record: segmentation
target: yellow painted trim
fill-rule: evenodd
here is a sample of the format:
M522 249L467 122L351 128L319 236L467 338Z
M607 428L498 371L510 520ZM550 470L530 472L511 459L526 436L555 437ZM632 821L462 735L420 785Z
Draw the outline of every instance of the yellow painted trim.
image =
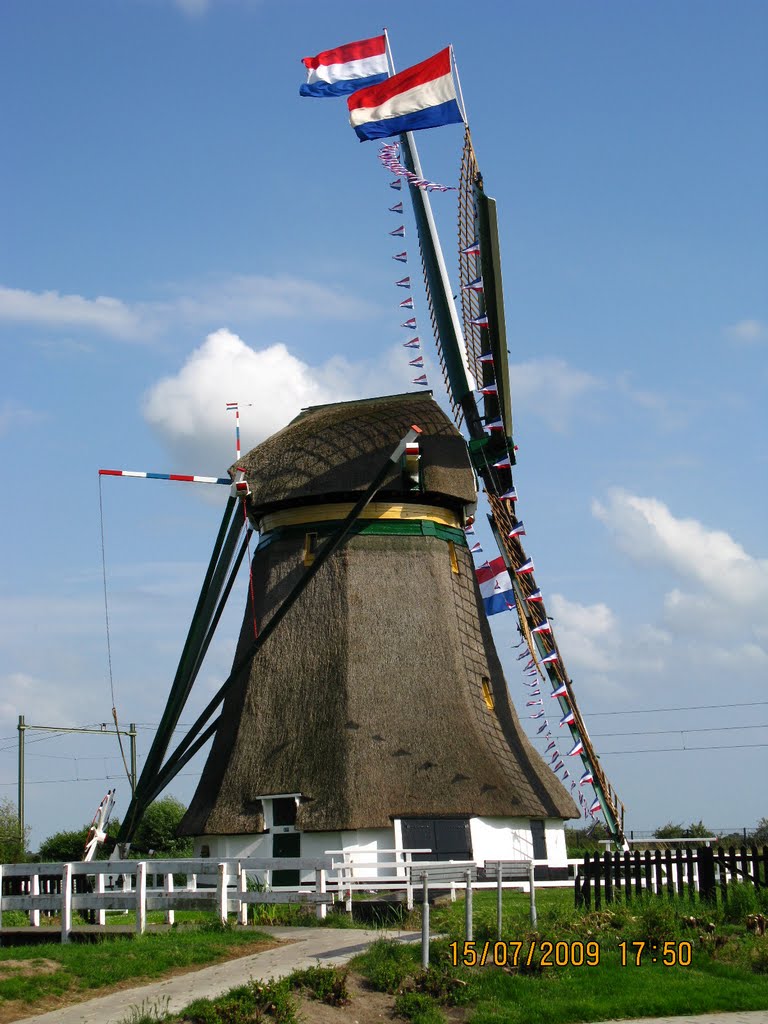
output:
M450 541L448 543L449 554L451 569L454 574L459 574L459 569L455 546L454 542Z
M396 504L385 502L371 502L361 514L360 519L367 520L427 520L445 526L461 529L461 524L456 513L439 507L416 504ZM298 526L327 521L336 521L345 519L354 506L351 502L310 506L279 511L265 515L259 525L260 532L265 533L282 526Z

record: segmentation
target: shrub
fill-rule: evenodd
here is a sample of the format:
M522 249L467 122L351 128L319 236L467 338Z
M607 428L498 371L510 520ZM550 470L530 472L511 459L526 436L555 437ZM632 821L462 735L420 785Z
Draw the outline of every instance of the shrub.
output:
M293 972L288 979L290 987L303 990L313 998L333 1006L343 1006L350 1003L351 999L347 984L348 971L332 967L323 967L317 966Z
M394 1004L394 1013L399 1016L411 1021L415 1024L443 1024L445 1018L433 1000L429 995L419 992L406 992L397 997Z
M390 940L377 940L370 947L362 962L362 973L376 990L391 993L397 992L406 980L414 971L416 966L413 951L406 946Z
M756 913L758 909L758 900L755 888L751 883L732 881L727 885L727 900L724 907L724 912L726 919L734 923L743 923L746 917L750 914Z

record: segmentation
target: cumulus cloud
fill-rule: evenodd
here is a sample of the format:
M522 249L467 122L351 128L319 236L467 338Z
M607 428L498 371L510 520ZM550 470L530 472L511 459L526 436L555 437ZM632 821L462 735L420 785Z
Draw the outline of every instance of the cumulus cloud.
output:
M696 519L675 517L667 506L658 499L640 497L616 488L611 492L606 503L593 501L592 513L609 527L621 548L637 561L646 562L651 559L674 570L682 576L703 586L706 591L741 606L764 602L768 599L768 560L754 558L725 531L710 529Z
M725 327L725 335L731 342L744 345L752 345L757 344L768 339L768 326L760 321L755 319L746 319Z
M525 408L545 421L552 430L561 432L566 429L587 393L601 389L603 385L596 377L584 371L571 367L562 359L550 358L517 363L509 365L516 406Z
M163 301L145 301L129 304L117 298L105 296L90 298L79 295L63 295L56 291L38 292L0 287L0 323L4 322L47 327L56 330L78 329L99 332L123 340L148 340L180 323L208 327L223 321L242 323L260 323L265 319L330 319L344 321L358 320L371 315L375 308L365 301L314 281L288 275L231 275L176 289L175 296Z
M159 381L145 397L144 417L181 460L181 465L194 467L194 472L219 472L232 461L233 425L225 410L226 402L237 401L241 404L241 423L244 451L282 427L304 407L401 390L403 381L397 377L398 368L390 354L386 354L382 362L353 364L336 356L317 366L312 366L291 354L284 344L276 343L257 351L228 329L220 329L209 335L204 343L192 353L178 373Z

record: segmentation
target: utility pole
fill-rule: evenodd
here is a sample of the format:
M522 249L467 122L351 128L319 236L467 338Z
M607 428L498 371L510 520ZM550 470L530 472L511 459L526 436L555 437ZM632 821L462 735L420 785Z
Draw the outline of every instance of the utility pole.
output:
M30 725L25 722L25 716L19 714L18 725L19 738L18 751L18 816L20 839L23 848L25 841L25 731L32 730L72 734L120 735L129 737L130 747L130 760L129 779L132 797L136 790L137 772L137 728L135 723L131 723L128 730L112 729L104 722L98 729L90 728L59 727L46 725Z

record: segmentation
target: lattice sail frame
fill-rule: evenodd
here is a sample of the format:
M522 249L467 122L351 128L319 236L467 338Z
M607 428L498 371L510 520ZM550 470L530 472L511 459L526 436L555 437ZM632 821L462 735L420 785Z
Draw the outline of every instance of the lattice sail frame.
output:
M626 847L624 828L625 808L603 771L582 716L551 625L547 633L532 633L535 628L549 621L543 601L529 603L526 599L538 589L532 572L521 575L516 572L528 559L519 537L508 537L517 522L515 502L500 497L512 487L512 469L497 470L491 461L500 454L490 455L491 444L476 452L476 468L484 481L491 512L491 523L501 552L510 571L520 631L541 680L548 679L554 690L565 684L568 698L557 698L564 713L573 711L574 721L570 729L572 739L583 743L582 764L592 773L595 792L604 812L607 824L618 844ZM458 210L459 271L464 335L469 365L477 381L487 383L494 371L480 359L491 352L490 331L473 322L487 312L483 291L466 287L478 276L479 260L463 251L478 239L478 214L475 197L475 185L482 180L467 127L461 165ZM502 394L485 398L485 422L502 416L504 402ZM513 465L515 458L511 434L511 411L505 415L506 449ZM542 665L542 659L554 653L557 657L555 661ZM497 341L497 356L506 359L506 345L501 352ZM501 280L493 283L501 296ZM500 383L505 375L499 373L495 377Z

